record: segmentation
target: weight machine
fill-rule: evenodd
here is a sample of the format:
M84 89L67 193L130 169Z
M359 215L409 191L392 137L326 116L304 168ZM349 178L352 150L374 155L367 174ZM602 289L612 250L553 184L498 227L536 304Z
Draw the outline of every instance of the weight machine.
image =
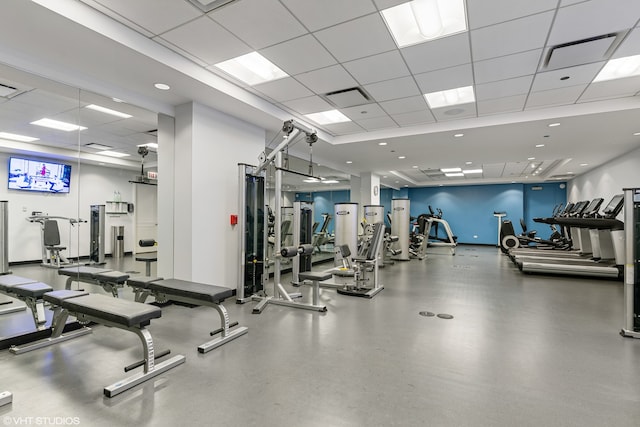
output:
M58 268L78 265L71 262L60 252L68 248L61 246L60 234L57 220L62 220L70 222L69 237L69 242L71 242L71 227L87 221L79 218L72 218L57 216L42 215L40 212L33 212L32 216L26 217L27 221L40 224L42 251L42 266L50 268Z
M624 193L625 254L624 285L624 326L620 333L623 337L640 338L640 188L625 188Z

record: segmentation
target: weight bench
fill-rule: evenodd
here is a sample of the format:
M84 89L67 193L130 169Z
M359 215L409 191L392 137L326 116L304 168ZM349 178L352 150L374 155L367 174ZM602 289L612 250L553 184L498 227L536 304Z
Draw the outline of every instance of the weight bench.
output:
M63 340L62 335L62 330L69 315L76 317L79 322L92 322L133 332L139 337L142 343L144 354L144 361L130 366L135 367L144 365L143 372L119 381L104 388L104 396L113 397L178 365L184 363L185 359L184 355L178 355L158 364L154 364L156 357L152 336L146 328L152 319L161 317L161 308L136 302L113 298L96 294L89 294L83 291L60 290L46 293L43 298L54 307L54 319L52 323L53 330L51 338L33 344L18 350L14 347L9 350L13 353L18 354L48 346ZM129 370L128 366L125 371Z
M65 290L71 290L71 286L72 282L83 282L100 286L107 292L110 292L114 297L118 297L129 276L128 274L114 270L94 267L80 266L59 269L57 274L68 277L65 286Z
M42 298L45 293L54 290L51 286L35 280L13 275L2 275L0 278L0 292L11 297L18 299L24 302L31 311L37 330L44 330L46 321L44 309L44 302Z
M128 280L127 285L133 288L136 302L145 302L146 298L151 295L155 297L156 301L161 303L170 300L200 306L214 307L220 315L221 327L210 333L212 337L220 332L221 336L198 347L199 353L205 353L247 333L248 327L240 327L233 330L229 329L237 324L237 322L230 324L227 309L221 304L225 299L235 295L235 289L175 279L165 279L154 277L135 277Z

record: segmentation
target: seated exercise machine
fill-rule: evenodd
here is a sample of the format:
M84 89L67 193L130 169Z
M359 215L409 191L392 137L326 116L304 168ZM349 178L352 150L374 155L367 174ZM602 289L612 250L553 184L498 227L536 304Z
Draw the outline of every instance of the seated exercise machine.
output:
M80 219L35 214L27 218L27 221L40 224L41 231L42 253L42 266L52 268L58 268L73 265L61 252L67 249L65 246L61 246L60 234L57 220L65 220L69 222L71 227L78 223L87 222Z

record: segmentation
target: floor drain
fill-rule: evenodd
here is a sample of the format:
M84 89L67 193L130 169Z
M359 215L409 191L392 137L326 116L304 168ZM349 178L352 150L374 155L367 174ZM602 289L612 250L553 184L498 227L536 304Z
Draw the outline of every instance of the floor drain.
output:
M453 319L454 317L452 315L448 314L439 314L436 316L442 319Z
M435 316L435 313L427 311L423 311L419 312L420 315L426 317L431 317Z

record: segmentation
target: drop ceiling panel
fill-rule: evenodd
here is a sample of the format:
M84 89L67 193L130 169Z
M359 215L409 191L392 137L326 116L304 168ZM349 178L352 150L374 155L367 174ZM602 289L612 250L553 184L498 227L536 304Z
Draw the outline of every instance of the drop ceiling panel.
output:
M575 103L585 89L587 85L577 85L568 87L551 90L530 93L526 105L526 109L530 109L549 106L566 105Z
M422 96L414 96L405 98L381 102L379 103L382 108L389 114L398 114L411 112L418 111L424 111L428 109L428 107L424 97Z
M330 92L354 87L358 85L356 81L347 73L343 67L339 65L333 66L301 74L295 76L295 78L317 94L322 94Z
M378 13L374 13L324 30L319 31L314 34L323 45L341 62L352 60L392 50L397 47L381 17Z
M387 115L385 111L377 104L369 104L367 105L362 105L353 107L345 108L340 109L341 112L348 117L353 120L364 120L372 118L381 117L386 117Z
M386 116L387 117L381 117L366 119L357 120L357 124L358 124L367 130L374 130L388 128L397 128L398 126L390 117Z
M636 23L640 14L640 2L633 0L592 0L563 8L558 11L553 28L549 36L548 45L554 45L574 41L627 29L633 27Z
M45 109L49 111L54 111L56 112L70 110L78 110L80 102L79 100L56 95L51 93L36 89L22 94L16 97L12 98L10 102L15 103L25 104L38 109Z
M193 6L184 1L166 0L97 0L97 2L103 5L128 20L133 22L155 34L159 34L176 27L203 14ZM162 13L151 13L151 11L162 11Z
M361 132L365 129L353 122L343 122L345 123L340 123L328 125L323 125L322 127L331 133L335 135L342 135L356 133Z
M406 0L374 0L374 2L379 9L382 10L404 3L406 3Z
M626 37L622 43L618 47L612 56L612 58L617 58L636 55L640 54L640 28L636 28L628 33Z
M534 75L526 76L495 82L476 85L476 100L486 100L513 96L528 93L532 83Z
M376 83L364 86L364 88L376 101L380 102L395 99L403 98L412 96L421 95L420 91L413 78L411 77L402 77L404 78L395 79Z
M377 12L370 0L324 0L320 1L314 0L280 0L310 31L314 31L341 23L368 14Z
M579 102L583 102L616 98L637 95L640 90L640 76L594 83L589 86L579 100Z
M416 111L414 112L405 113L399 114L392 114L391 116L394 120L397 123L401 126L410 126L414 125L423 124L433 123L436 121L431 112L429 111Z
M251 48L217 23L205 16L197 19L165 33L160 37L203 61L208 65L214 64L251 52Z
M539 73L535 77L531 90L535 92L572 86L590 83L596 76L605 63L603 62L590 64L557 70ZM565 77L570 79L560 80Z
M451 67L471 62L471 55L468 32L459 34L415 45L401 49L402 54L406 61L410 69L414 74L432 71L439 69Z
M482 165L484 177L489 178L498 178L502 177L505 167L505 163L499 163L497 164L484 164Z
M352 76L362 85L411 75L399 51L394 50L388 52L344 63L343 65Z
M520 162L510 162L505 164L503 171L503 176L508 177L519 177L523 175L528 172L527 169L529 162L527 161Z
M535 15L471 31L472 49L473 56L476 61L493 58L536 49L539 49L543 47L554 16L554 12L547 12Z
M303 36L269 47L260 51L260 53L290 75L294 75L333 65L337 63L327 50L312 36L307 34Z
M546 11L555 10L557 4L557 0L538 0L534 1L528 0L467 0L469 20L469 24L470 28L474 29L499 23L505 21L516 19L523 16L532 15Z
M423 94L473 85L473 76L471 64L463 65L416 75L415 76L416 80Z
M465 104L462 104L430 110L438 122L445 121L456 120L464 118L471 118L477 116L476 107L475 103L469 103Z
M478 61L474 63L475 84L479 84L486 83L534 74L537 70L541 58L542 48L534 50L482 61Z
M254 86L254 89L268 96L278 102L282 102L305 97L313 95L313 93L293 78L289 77L257 85Z
M307 32L291 13L286 10L278 0L241 0L211 12L208 15L221 25L233 33L239 38L255 49L261 49L302 35Z
M526 94L512 96L486 100L481 100L477 101L478 115L482 116L502 113L522 111L524 108L527 97Z
M311 96L284 102L282 103L287 107L301 114L307 114L331 110L335 108L323 99L318 96Z

